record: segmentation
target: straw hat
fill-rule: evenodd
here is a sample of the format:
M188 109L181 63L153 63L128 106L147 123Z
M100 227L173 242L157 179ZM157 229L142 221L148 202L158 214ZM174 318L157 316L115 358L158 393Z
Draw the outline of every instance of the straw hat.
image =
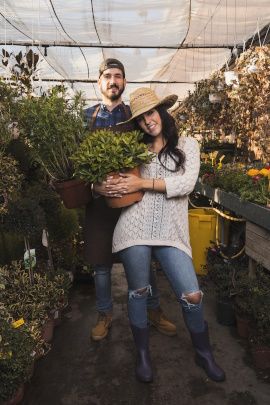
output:
M124 122L119 123L118 125L127 123L142 114L158 106L163 105L167 109L173 106L177 100L178 96L174 94L166 97L162 99L159 99L154 91L149 88L140 88L130 94L130 107L132 115L130 119Z

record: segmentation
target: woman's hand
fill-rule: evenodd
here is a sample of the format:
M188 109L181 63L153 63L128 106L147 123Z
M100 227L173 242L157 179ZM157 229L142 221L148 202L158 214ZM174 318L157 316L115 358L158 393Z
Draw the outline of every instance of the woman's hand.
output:
M107 189L111 196L115 196L115 194L120 194L121 196L127 194L133 193L142 189L142 185L143 179L131 174L121 173L119 173L119 180L117 184L115 184L115 181L109 180L111 179L107 180L106 190Z
M93 188L94 193L98 195L101 195L105 197L122 197L121 193L119 192L119 188L121 191L122 187L123 186L119 186L120 181L121 183L121 178L115 179L113 179L113 176L108 176L106 180L105 179L102 183L96 182L94 183Z

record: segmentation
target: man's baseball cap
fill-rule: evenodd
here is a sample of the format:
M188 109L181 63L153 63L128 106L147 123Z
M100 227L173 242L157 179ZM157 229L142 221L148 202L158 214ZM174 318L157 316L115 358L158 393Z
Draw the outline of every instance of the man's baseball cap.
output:
M123 64L119 61L116 59L111 58L104 60L101 64L99 68L99 78L105 70L112 68L117 68L122 71L124 79L125 77L125 70Z

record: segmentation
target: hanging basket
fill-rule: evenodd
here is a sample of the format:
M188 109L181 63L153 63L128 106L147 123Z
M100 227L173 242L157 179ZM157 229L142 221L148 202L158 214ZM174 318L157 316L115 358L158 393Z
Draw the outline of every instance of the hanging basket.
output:
M53 183L53 184L57 191L60 195L66 208L71 209L79 207L88 204L91 200L92 196L90 186L85 186L85 180L72 180L60 183Z
M233 71L226 71L225 74L225 81L227 85L238 85L238 79L237 74Z
M216 93L210 93L209 96L209 101L212 103L217 103L221 101L220 96Z
M116 197L105 197L106 202L109 207L112 208L120 208L125 207L131 205L136 202L141 201L143 197L143 191L139 191L134 193L123 195L122 198ZM140 178L140 174L139 167L136 167L130 170L122 171L128 174L132 174ZM115 179L119 178L119 172L110 172L108 175L113 177Z

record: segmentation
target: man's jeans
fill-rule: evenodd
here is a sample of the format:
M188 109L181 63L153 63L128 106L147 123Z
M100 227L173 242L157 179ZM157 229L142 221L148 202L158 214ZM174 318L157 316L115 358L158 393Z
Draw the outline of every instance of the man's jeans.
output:
M150 278L150 265L152 254L155 256L167 277L181 305L184 318L188 330L195 332L201 332L205 329L203 312L202 307L202 298L199 304L191 304L183 297L183 293L187 293L196 294L200 292L198 283L192 260L187 254L177 248L166 246L146 246L138 245L122 250L119 254L124 266L128 283L128 311L131 324L132 324L144 329L147 325L147 298L153 288Z
M99 312L105 313L109 313L112 311L113 303L111 292L111 274L112 264L107 265L94 265L94 276L96 296L96 305ZM152 288L152 295L148 295L147 300L147 307L152 309L158 307L159 303L159 294L157 285L156 272L155 266L151 262L150 281Z

